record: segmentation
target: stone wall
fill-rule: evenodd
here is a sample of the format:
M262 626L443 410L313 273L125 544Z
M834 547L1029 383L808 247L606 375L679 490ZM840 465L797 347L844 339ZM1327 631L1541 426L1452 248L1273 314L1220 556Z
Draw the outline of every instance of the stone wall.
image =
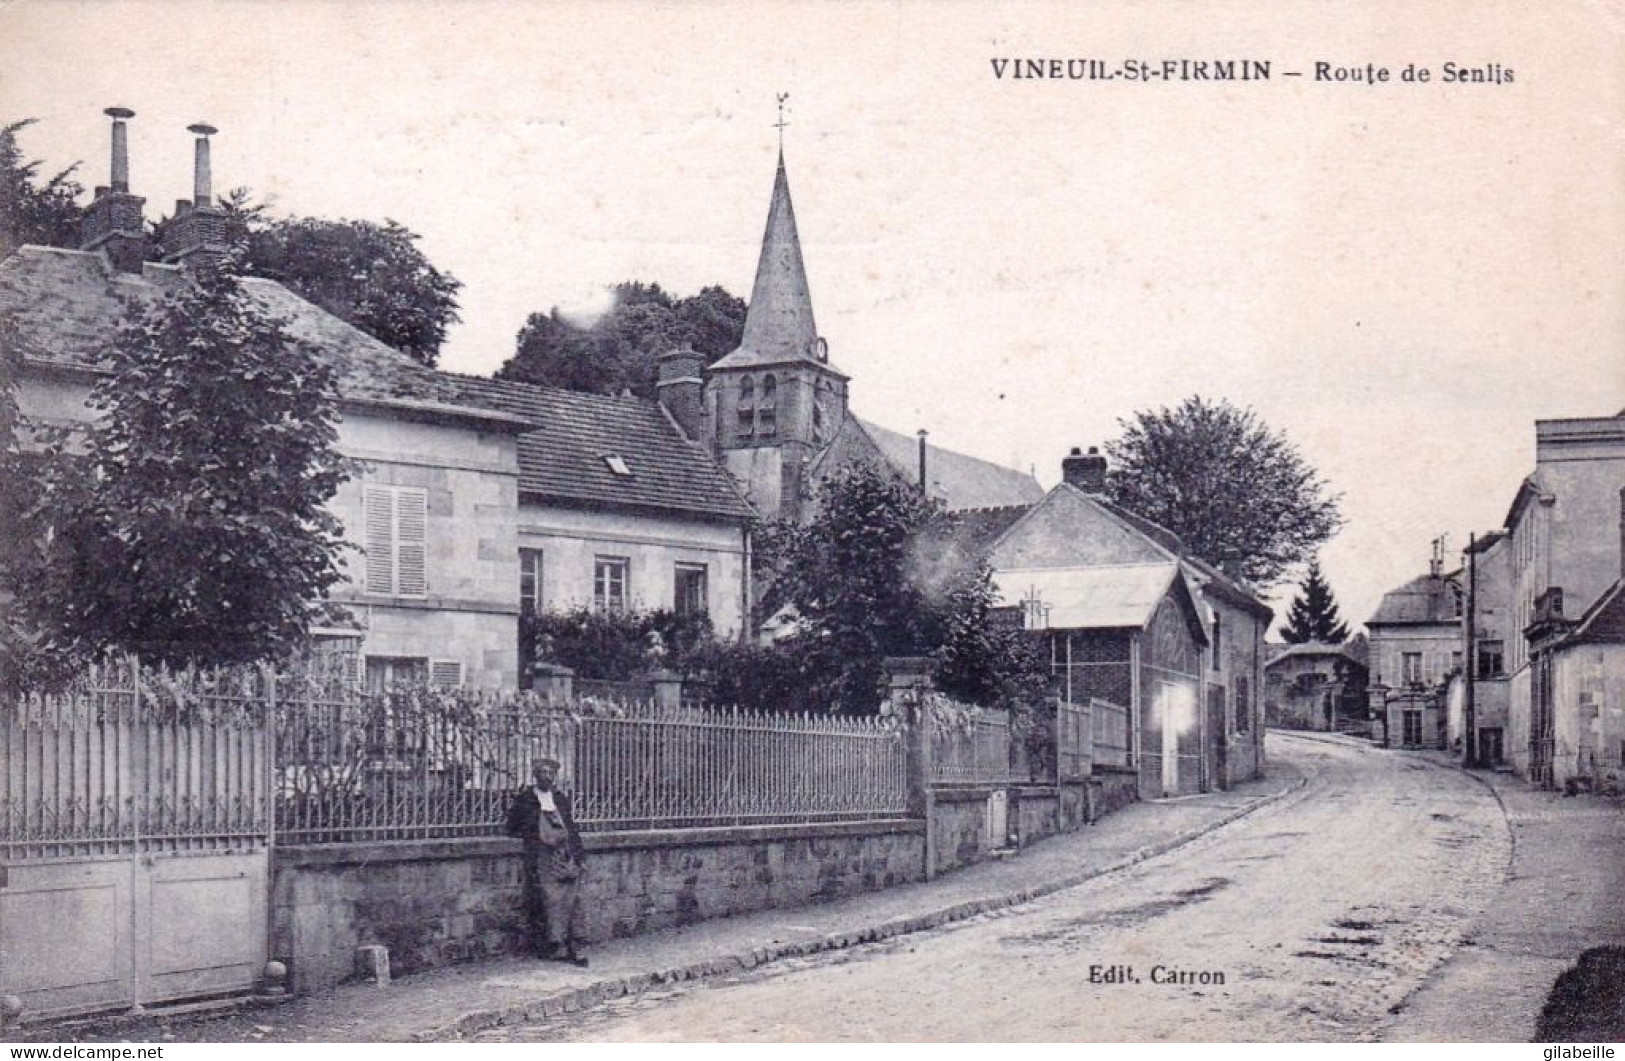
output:
M1018 826L1021 847L1029 844L1061 833L1075 831L1088 822L1088 807L1086 785L1069 784L1062 786L1021 786L1011 790L1011 814Z
M270 953L289 963L295 990L305 992L330 987L353 976L356 948L374 943L389 947L392 972L401 973L522 949L523 894L519 843L502 837L278 848L273 868ZM589 835L585 895L588 939L600 941L733 914L831 899L923 878L925 829L919 821L674 830ZM982 804L974 804L980 829Z
M933 874L938 874L982 861L992 846L987 835L987 803L992 789L979 786L975 787L935 790L931 816L931 826L933 842Z
M1088 793L1087 820L1091 823L1140 799L1137 775L1133 770L1117 771L1102 770L1097 767L1095 774L1088 781Z

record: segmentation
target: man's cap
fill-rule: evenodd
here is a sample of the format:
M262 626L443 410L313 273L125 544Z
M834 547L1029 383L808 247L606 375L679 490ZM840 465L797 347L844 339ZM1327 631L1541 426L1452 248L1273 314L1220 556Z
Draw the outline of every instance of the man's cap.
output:
M552 767L555 771L561 768L562 764L559 760L549 757L545 757L536 760L533 765L533 770L545 766Z

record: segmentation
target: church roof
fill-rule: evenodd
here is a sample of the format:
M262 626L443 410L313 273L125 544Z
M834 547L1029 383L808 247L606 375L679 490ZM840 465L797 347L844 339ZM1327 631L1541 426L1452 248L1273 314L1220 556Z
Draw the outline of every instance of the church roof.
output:
M927 493L943 501L950 510L1028 505L1042 499L1045 492L1031 474L927 443L926 461ZM919 466L918 437L902 434L860 419L858 423L887 461L910 481L917 481Z
M642 398L605 396L519 382L450 375L464 401L522 416L540 427L519 437L520 494L592 507L628 507L737 521L749 519L753 514L734 481L705 448L687 440L657 403ZM619 474L611 458L619 458L627 473Z
M793 360L820 360L814 353L818 337L810 294L782 153L776 173L761 251L740 347L713 364L713 368L749 367Z

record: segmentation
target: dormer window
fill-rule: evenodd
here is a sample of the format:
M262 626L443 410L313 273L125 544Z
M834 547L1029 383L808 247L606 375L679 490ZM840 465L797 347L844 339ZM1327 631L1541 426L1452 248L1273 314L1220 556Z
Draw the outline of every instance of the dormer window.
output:
M740 439L748 441L755 433L756 396L754 379L748 375L741 379L737 407L737 433Z
M776 433L776 377L769 373L763 380L760 400L757 407L757 422L758 434L764 437L773 437Z
M623 458L616 454L604 454L602 459L611 472L619 478L631 478L633 473Z

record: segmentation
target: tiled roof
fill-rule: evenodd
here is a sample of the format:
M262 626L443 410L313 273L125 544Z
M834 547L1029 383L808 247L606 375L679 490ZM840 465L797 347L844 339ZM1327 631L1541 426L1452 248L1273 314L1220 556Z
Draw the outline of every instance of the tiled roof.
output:
M178 267L147 263L142 274L118 272L98 253L25 245L0 263L0 311L12 312L23 353L31 361L93 369L105 367L107 346L123 321L126 301L149 305L182 281L184 274ZM308 342L337 373L341 393L345 398L420 408L454 409L500 421L512 421L511 416L491 417L485 409L459 407L457 391L443 376L307 301L272 280L250 277L243 279L243 288L273 316L281 318L293 339Z
M950 510L1029 505L1044 497L1044 491L1030 474L927 443L926 463L929 494L944 501ZM860 419L859 424L887 460L911 481L916 481L918 474L918 438L893 431Z
M613 397L485 378L445 374L461 400L522 416L541 426L519 438L520 489L523 494L586 505L643 508L736 520L750 519L752 512L732 478L703 447L685 439L657 403L634 397ZM618 475L607 458L620 457L630 475Z
M1450 576L1425 575L1412 580L1384 595L1375 614L1367 622L1368 626L1393 625L1449 624L1458 621L1452 580Z
M1586 612L1578 622L1574 630L1564 639L1563 644L1576 644L1593 643L1616 644L1625 643L1625 578L1611 585Z
M1000 536L1031 510L1031 505L1011 505L1007 506L963 509L952 512L949 523L950 533L954 541L972 555L986 555Z
M1349 645L1311 641L1297 644L1266 644L1267 657L1266 668L1289 658L1302 657L1333 656L1344 658L1363 667L1365 663Z

